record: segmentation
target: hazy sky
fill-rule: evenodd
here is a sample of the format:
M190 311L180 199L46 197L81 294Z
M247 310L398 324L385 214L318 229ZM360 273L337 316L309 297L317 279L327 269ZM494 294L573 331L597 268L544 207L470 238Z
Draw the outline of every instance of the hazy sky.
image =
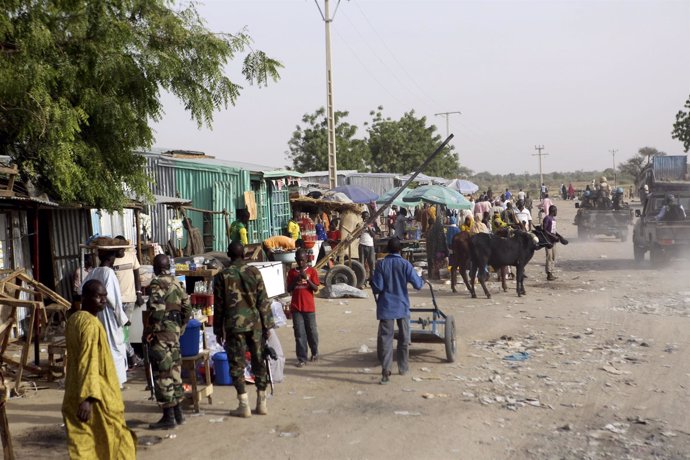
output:
M682 154L682 144L670 137L674 117L690 94L690 1L526 1L342 0L332 25L335 109L350 111L349 122L361 126L371 110L382 104L385 114L396 119L411 109L424 116L445 135L445 118L433 115L438 112L462 111L449 120L460 162L477 172L508 173L539 172L535 144L545 145L544 172L601 169L612 166L611 149L617 149L616 164L632 156L641 146L653 146L670 154ZM326 104L324 24L314 0L249 1L207 0L198 10L213 31L235 32L246 26L257 47L285 64L280 81L262 89L246 85L236 105L216 114L213 130L199 130L173 97L165 96L166 115L155 127L158 147L200 150L219 158L279 166L287 165L287 143L304 113L309 113ZM239 61L229 64L227 73L237 81L241 80Z

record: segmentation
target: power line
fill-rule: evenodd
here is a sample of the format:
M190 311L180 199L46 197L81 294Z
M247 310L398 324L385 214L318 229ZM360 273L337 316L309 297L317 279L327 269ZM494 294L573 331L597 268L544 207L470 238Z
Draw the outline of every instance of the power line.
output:
M424 97L430 101L436 107L440 106L441 104L428 94L417 82L398 59L381 35L379 34L377 28L372 23L359 5L359 2L353 0L352 3L354 4L374 33L381 42L386 50L397 64L405 75L410 80L420 93Z

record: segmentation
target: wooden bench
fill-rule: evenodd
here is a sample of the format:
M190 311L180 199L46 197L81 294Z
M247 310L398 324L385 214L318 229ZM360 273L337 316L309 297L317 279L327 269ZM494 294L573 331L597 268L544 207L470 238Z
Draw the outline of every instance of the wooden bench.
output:
M206 349L194 356L182 357L182 370L187 370L188 376L183 381L188 380L192 387L192 397L194 412L199 414L199 402L202 397L207 397L209 404L212 404L213 385L211 381L210 366L210 350ZM206 384L200 386L197 377L197 368L199 364L203 364L205 372L205 378Z

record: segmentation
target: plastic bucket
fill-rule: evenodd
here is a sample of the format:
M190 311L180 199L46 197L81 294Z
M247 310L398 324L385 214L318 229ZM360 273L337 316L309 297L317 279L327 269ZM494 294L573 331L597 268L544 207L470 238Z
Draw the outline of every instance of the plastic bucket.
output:
M227 353L223 352L219 352L214 354L212 358L213 362L215 378L214 379L214 384L219 385L232 385L232 379L230 375L230 368Z
M181 356L185 357L194 356L199 353L201 322L195 319L192 319L187 323L184 334L180 338L180 348Z

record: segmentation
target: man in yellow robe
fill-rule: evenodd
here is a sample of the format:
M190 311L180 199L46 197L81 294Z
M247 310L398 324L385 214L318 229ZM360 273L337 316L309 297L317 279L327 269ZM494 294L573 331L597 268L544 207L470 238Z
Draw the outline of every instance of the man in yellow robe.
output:
M94 279L86 282L82 288L82 310L72 313L66 324L67 366L62 411L67 432L69 455L71 459L134 459L136 455L136 435L125 425L124 414L124 406L117 376L104 328L95 315L107 305L107 291L101 282Z

